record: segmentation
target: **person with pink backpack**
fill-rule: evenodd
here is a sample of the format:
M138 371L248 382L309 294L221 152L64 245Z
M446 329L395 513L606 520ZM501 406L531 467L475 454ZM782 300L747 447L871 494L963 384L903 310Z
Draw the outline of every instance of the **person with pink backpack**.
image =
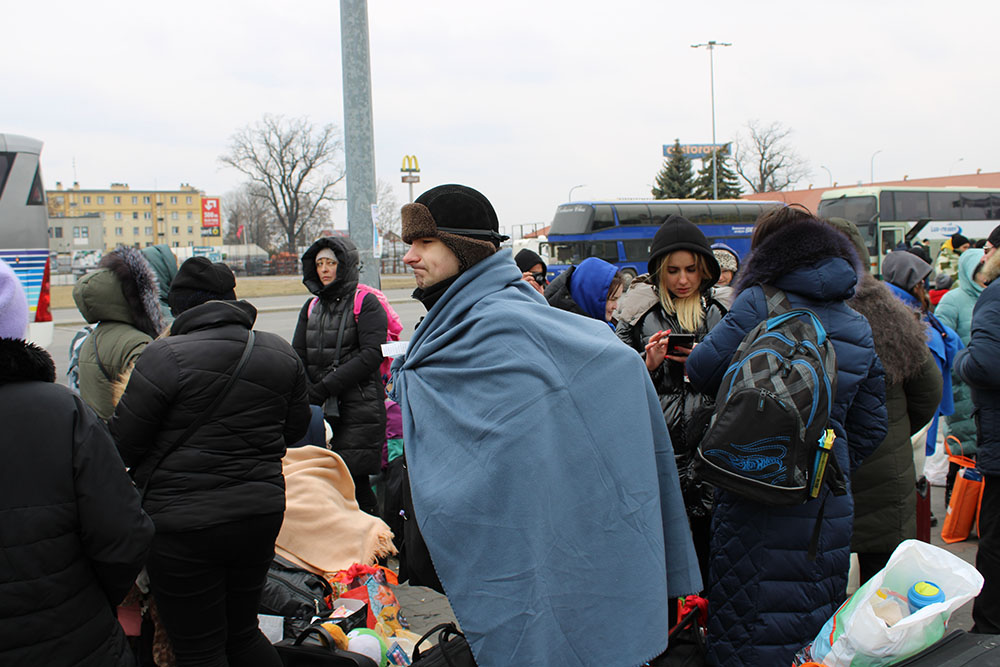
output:
M292 342L293 347L305 366L309 385L310 403L322 407L325 418L333 430L331 448L345 460L355 484L355 495L361 509L372 514L377 514L376 499L367 477L379 473L386 426L385 394L381 368L383 361L381 345L399 335L401 324L382 294L373 288L359 283L359 252L348 237L329 236L318 239L302 256L303 283L315 297L308 300L301 309Z

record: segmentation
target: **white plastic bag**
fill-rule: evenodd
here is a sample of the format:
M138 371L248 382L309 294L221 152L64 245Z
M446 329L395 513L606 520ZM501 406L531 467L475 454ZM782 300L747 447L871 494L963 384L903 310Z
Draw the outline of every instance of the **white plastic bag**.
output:
M918 652L941 638L951 613L976 596L982 588L984 578L972 565L943 549L915 540L906 540L897 547L884 569L862 585L827 622L810 647L812 660L828 667L879 667L892 664ZM871 603L875 592L882 587L905 594L913 584L920 581L934 582L946 596L944 601L931 604L907 616L891 627L876 615Z

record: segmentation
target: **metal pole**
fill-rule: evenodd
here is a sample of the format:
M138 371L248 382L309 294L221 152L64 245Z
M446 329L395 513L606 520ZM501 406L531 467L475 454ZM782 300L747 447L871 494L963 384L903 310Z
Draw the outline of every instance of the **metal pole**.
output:
M712 154L713 176L713 199L718 199L717 166L718 152L716 144L715 106L714 91L714 48L717 46L731 46L731 43L724 43L711 40L703 44L690 45L694 48L706 47L710 54L710 75L711 97L712 129Z
M373 256L374 228L372 217L372 207L376 201L368 21L367 0L340 0L344 111L345 154L348 221L350 236L359 251L361 261L360 282L380 288L379 270Z
M881 149L876 151L872 154L870 162L870 183L874 184L874 160L876 155L882 152Z
M413 203L414 202L413 189L413 183L411 182L412 183L408 183L409 191L409 203Z
M820 168L826 171L828 174L830 181L831 187L833 183L832 174L829 169L825 166L820 165Z
M585 183L580 185L576 185L570 188L567 200L569 202L573 201L572 200L572 194L575 189L582 187L586 187Z

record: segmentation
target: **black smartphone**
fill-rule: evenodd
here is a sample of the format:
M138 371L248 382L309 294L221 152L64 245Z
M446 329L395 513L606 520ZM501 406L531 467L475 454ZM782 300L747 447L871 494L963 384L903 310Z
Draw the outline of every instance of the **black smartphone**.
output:
M675 353L677 347L683 347L689 349L693 348L696 341L696 338L695 334L674 334L672 333L668 335L667 350L667 354L671 355Z

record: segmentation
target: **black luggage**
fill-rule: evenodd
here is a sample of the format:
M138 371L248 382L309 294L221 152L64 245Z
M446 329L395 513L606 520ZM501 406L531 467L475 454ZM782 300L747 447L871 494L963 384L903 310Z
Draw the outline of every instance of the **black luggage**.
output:
M307 628L294 640L286 639L274 645L282 662L283 667L378 667L375 661L364 655L336 648L333 644L333 640L322 627L313 625ZM319 644L303 642L311 635L316 635L320 640Z
M928 648L898 663L893 663L893 667L1000 667L1000 635L971 634L963 630L955 630Z

